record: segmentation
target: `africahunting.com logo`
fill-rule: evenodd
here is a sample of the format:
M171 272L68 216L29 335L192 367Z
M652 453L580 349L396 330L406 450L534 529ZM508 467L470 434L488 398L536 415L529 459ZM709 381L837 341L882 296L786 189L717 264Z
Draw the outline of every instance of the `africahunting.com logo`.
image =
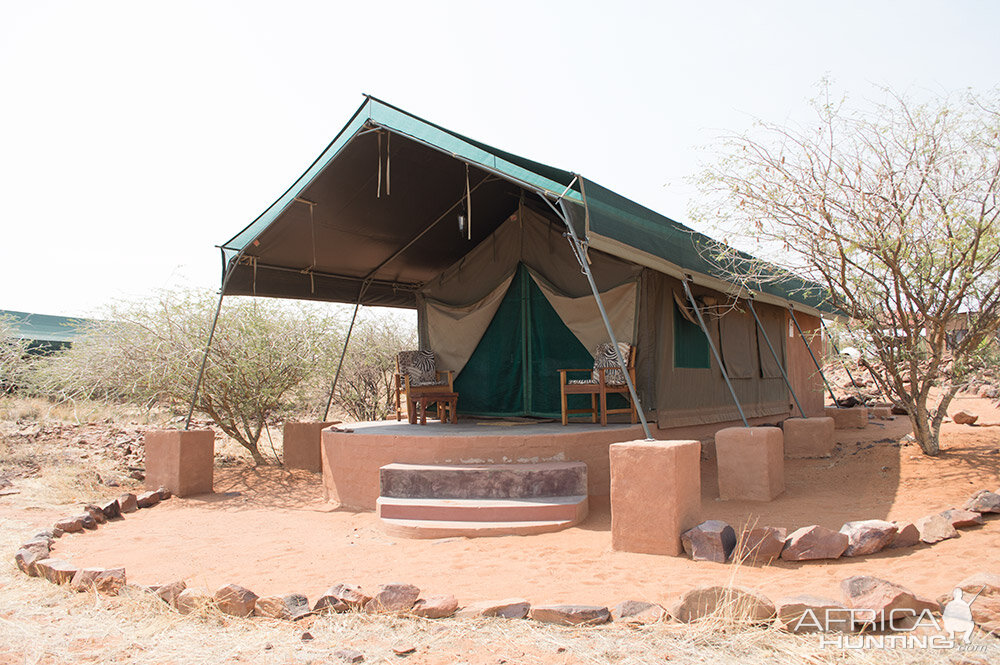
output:
M984 652L989 648L984 644L975 644L971 642L975 627L971 607L983 589L967 601L961 588L953 590L953 599L947 603L940 619L927 609L919 611L909 608L895 608L885 611L866 608L847 608L833 607L816 610L809 608L790 626L794 632L819 632L820 647L847 650L876 649L934 649Z

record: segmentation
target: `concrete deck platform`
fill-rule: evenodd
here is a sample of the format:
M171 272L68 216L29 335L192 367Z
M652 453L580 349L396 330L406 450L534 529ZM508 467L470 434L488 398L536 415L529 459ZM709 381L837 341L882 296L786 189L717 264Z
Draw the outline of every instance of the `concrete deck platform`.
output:
M375 510L380 491L380 468L395 463L425 465L513 464L553 462L584 462L587 468L587 490L564 490L556 493L565 496L579 494L607 497L610 491L610 465L608 451L610 444L642 438L641 425L619 424L603 427L590 423L564 426L558 423L468 420L453 424L430 421L424 426L392 421L360 423L324 429L322 436L323 478L325 498L347 508Z

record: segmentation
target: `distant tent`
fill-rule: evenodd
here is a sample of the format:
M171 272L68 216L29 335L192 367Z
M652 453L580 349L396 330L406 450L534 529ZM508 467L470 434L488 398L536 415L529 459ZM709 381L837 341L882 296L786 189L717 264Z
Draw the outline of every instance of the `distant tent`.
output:
M269 296L417 309L420 344L442 355L442 367L457 370L462 414L554 416L560 411L557 369L590 366L595 345L608 339L592 290L564 233L570 223L585 243L585 256L617 338L636 346L637 388L643 405L661 427L735 420L737 413L717 363L686 302L684 281L706 309L709 329L748 417L788 413L788 391L746 308L719 307L734 297L753 297L765 331L784 357L785 307L816 316L832 311L822 288L785 274L781 280L752 285L752 293L734 284L728 272L711 258L719 243L580 176L507 153L428 122L369 96L345 127L303 175L257 219L223 245L223 294Z
M89 319L40 314L8 310L0 310L0 320L8 326L18 338L29 341L29 351L43 353L50 352L70 346L75 339L82 335L86 327L91 323Z

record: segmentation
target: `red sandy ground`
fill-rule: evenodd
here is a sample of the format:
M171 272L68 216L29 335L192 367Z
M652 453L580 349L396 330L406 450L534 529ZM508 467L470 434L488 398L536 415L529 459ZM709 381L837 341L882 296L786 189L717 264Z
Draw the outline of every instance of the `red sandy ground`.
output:
M593 505L591 517L581 526L552 534L475 539L409 540L385 536L374 514L340 510L323 500L318 475L266 468L217 470L215 497L172 500L91 533L60 538L54 556L65 556L82 565L124 565L132 583L149 584L179 579L211 589L237 582L261 595L296 592L315 598L334 582L355 582L368 589L387 582L412 582L428 593L453 593L461 602L522 596L534 603L565 602L606 605L628 598L666 602L693 586L730 581L757 588L773 598L806 592L838 598L840 580L856 573L884 577L931 597L950 591L954 583L980 570L1000 573L1000 518L989 519L985 526L964 530L957 539L854 559L735 567L674 557L615 552L610 549L610 515L607 505ZM904 417L889 421L876 421L863 431L837 431L840 448L831 459L786 461L786 493L771 503L719 502L712 462L704 461L702 519L723 519L736 527L748 523L794 528L816 523L838 530L844 521L863 519L911 520L951 507L960 507L975 490L1000 486L1000 428L945 425L942 437L945 449L938 459L926 458L915 445L897 445L910 428ZM982 425L1000 420L986 399L957 399L953 408L980 413Z

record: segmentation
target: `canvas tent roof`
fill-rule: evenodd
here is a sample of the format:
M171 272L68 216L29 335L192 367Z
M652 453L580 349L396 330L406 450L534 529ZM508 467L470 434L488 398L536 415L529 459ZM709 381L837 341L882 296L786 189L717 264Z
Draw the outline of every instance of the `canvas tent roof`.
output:
M367 97L351 119L303 175L259 217L223 245L224 294L271 296L406 307L415 307L415 293L430 280L455 263L500 226L525 193L563 199L577 231L595 249L722 292L738 292L728 271L710 258L719 243L576 174L516 156L438 126L373 97ZM813 313L836 313L825 301L825 290L790 276L782 281L753 284L756 299ZM471 237L462 237L455 228L455 217L462 208L467 188L471 190Z

